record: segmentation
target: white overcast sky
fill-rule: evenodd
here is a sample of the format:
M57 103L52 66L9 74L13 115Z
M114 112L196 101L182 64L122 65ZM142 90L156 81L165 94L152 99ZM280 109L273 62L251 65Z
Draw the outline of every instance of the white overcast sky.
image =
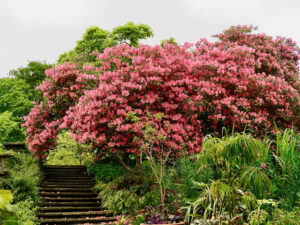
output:
M292 37L300 46L300 0L0 0L0 77L6 76L11 69L26 65L29 60L44 60L48 63L54 63L60 54L73 48L84 32L87 27L94 25L110 31L114 27L124 24L129 21L136 23L144 23L150 25L154 31L154 38L141 42L149 44L159 44L160 40L174 37L179 43L194 42L203 37L209 38L214 34L219 33L232 25L255 25L259 26L259 31L274 36Z

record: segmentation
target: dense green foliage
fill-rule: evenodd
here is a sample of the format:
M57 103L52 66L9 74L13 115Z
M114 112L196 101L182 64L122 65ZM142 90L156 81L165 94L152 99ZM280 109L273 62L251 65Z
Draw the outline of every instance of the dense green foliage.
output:
M206 136L202 145L202 153L191 156L183 156L176 160L170 160L166 165L163 177L166 190L165 209L160 203L160 198L159 184L146 156L131 157L127 158L132 169L141 172L133 174L123 168L114 158L105 157L95 164L89 164L89 173L96 177L97 183L95 190L103 199L103 205L116 214L121 214L134 218L138 215L145 217L145 222L160 223L167 220L174 221L170 218L183 219L185 213L185 219L188 224L291 224L297 224L300 215L299 204L299 176L300 172L299 157L300 152L299 135L294 130L288 129L283 132L277 130L277 135L263 140L256 139L252 135L244 133L226 134L220 138L212 135ZM137 159L142 161L140 165L134 163ZM165 217L160 216L163 208ZM160 168L159 160L156 167Z
M141 39L145 39L153 36L153 32L151 28L147 25L143 24L134 24L133 22L129 22L124 25L121 25L114 28L111 34L112 39L118 44L125 43L131 46L133 46L138 47L140 38Z
M46 78L45 71L47 69L51 67L52 65L45 62L33 61L29 61L26 67L21 67L17 69L14 69L10 71L10 76L11 76L20 80L22 80L29 85L32 90L34 91L35 87L36 87L41 84L44 79Z
M139 175L134 175L127 171L111 158L110 160L104 159L95 164L90 164L88 170L90 175L95 175L97 183L94 189L102 199L103 205L113 212L117 215L124 214L136 215L144 209L149 208L157 208L159 204L159 191L154 182L154 178L149 167L144 168L143 173Z
M0 184L0 188L3 189L11 190L13 197L10 202L9 208L2 210L3 215L0 217L0 221L5 225L32 225L36 223L35 212L36 212L39 201L38 193L39 191L38 185L40 184L42 175L40 169L39 164L35 158L30 154L23 153L19 153L14 155L7 161L6 165L9 173L8 177L2 180Z
M0 151L3 150L3 143L8 140L9 140L9 135L13 133L13 136L16 136L19 132L19 130L18 123L14 121L13 120L12 114L13 113L5 111L7 112L0 113Z
M145 39L153 36L153 32L151 28L147 25L143 24L134 24L133 22L129 22L124 25L117 26L110 32L106 30L100 28L96 26L92 26L86 29L85 33L83 35L81 40L78 40L76 45L74 49L64 53L60 55L57 61L58 63L69 62L73 63L82 64L88 62L95 62L96 56L90 54L93 52L103 52L105 48L117 45L117 44L126 43L133 46L138 46L140 39Z
M24 80L22 80L15 78L1 78L0 81L0 113L7 111L12 112L13 116L21 120L24 116L28 114L33 105L32 101L34 100L32 89Z
M276 147L274 153L270 156L268 166L268 175L273 178L273 199L280 200L284 208L291 210L294 206L299 205L300 197L300 135L293 130L288 129L283 132L277 131L276 136L274 143Z
M201 148L201 152L190 156L183 153L187 145L185 141L175 157L164 144L169 143L167 135L156 128L161 125L163 114L158 112L159 118L152 116L143 127L140 135L135 136L134 141L140 141L140 147L135 155L128 153L120 155L113 151L100 155L97 162L92 161L92 154L101 148L88 152L92 147L75 141L66 130L61 131L54 147L46 159L46 164L59 165L88 165L88 174L96 178L96 184L94 189L102 199L103 205L117 215L123 214L119 224L139 225L142 221L155 224L166 222L176 222L185 219L188 224L247 224L255 225L288 224L295 225L299 223L300 215L299 201L300 195L300 137L296 130L290 129L283 131L278 130L272 135L263 139L255 137L259 133L234 133L230 135L224 130L224 135L208 135L204 137ZM25 137L21 124L33 105L33 101L39 102L44 98L39 90L34 90L46 78L45 70L52 66L44 62L30 61L27 66L10 71L11 78L0 78L0 154L2 151L4 142L23 141ZM6 164L10 175L0 183L0 196L0 223L6 225L12 224L31 225L36 223L35 214L39 200L38 195L41 173L38 161L29 154L15 154ZM75 48L59 56L58 65L64 62L77 63L76 69L87 63L83 76L98 67L103 61L97 61L95 52L102 53L107 48L123 43L135 47L139 47L139 40L153 37L153 31L148 25L129 22L108 31L95 26L87 28L81 39L77 41ZM288 70L291 65L285 62L289 57L280 56L284 60L268 67L268 62L275 62L276 51L268 45L268 37L258 36L262 42L255 51L258 57L264 58L258 68L273 77L274 73L289 76ZM237 48L235 59L240 59L241 49L245 47L241 37L249 37L246 29L236 41L234 37L234 29L218 37L222 41L227 40L225 50L227 55L230 44L241 41L242 48ZM222 66L224 54L217 42L211 54L206 57L210 60L218 56L218 65ZM161 41L161 49L179 47L174 38ZM208 75L217 68L218 73L222 71L221 67L215 67L215 61L212 67L204 66L204 73ZM203 42L199 52L199 58L213 45L204 46ZM221 103L234 108L242 101L226 102ZM70 80L62 81L63 86L77 80L72 76ZM114 69L114 61L117 55L113 55L110 71ZM163 151L157 152L153 151L158 143ZM250 38L249 46L254 48L257 44ZM259 123L264 123L256 114L253 118ZM270 107L264 104L261 108L263 112ZM216 81L212 76L209 80L214 86ZM169 60L180 59L171 54ZM281 89L275 89L273 95L280 93ZM53 90L62 88L55 83ZM138 121L129 121L138 124L142 119L137 117ZM204 120L203 129L210 123ZM54 114L49 113L50 117L57 119ZM195 130L194 135L199 134L200 130ZM264 81L257 79L253 84ZM279 67L286 72L279 73ZM290 81L296 87L299 83ZM119 73L123 76L123 66ZM226 77L221 72L220 79ZM82 86L89 83L83 80ZM158 121L156 125L152 125L154 120ZM115 96L110 92L109 98ZM288 112L282 109L283 115ZM60 104L56 110L62 109ZM144 71L139 73L148 72L149 68ZM266 98L272 98L269 93ZM95 106L102 104L101 100ZM109 105L110 113L113 107ZM176 65L175 61L169 65ZM235 112L230 116L237 116ZM221 128L224 124L217 124ZM82 109L87 107L84 103ZM131 223L126 218L130 217ZM265 51L272 55L267 55ZM230 57L225 60L230 61Z
M89 149L89 146L74 141L72 137L70 137L69 133L65 131L58 135L58 138L56 146L50 153L47 158L46 163L46 164L51 165L85 165L89 162L91 161L92 155L91 153L86 151Z
M7 112L11 112L10 120L17 123L12 130L7 125L7 131L11 130L9 134L3 141L13 142L20 141L24 141L25 137L23 129L22 130L21 125L24 121L23 118L28 114L33 106L33 101L39 101L41 98L41 93L34 88L39 85L46 78L45 69L51 68L51 65L44 63L34 61L30 61L26 67L21 67L17 69L9 71L12 78L0 78L0 114L2 113L7 117ZM3 122L0 126L5 124Z
M117 177L121 176L125 174L125 169L116 162L117 161L112 160L112 158L108 157L106 158L101 160L101 162L95 163L90 163L88 166L88 174L94 177L96 181L109 182L113 180Z
M22 128L20 127L23 122L23 117L27 115L30 111L33 105L34 95L34 90L23 80L16 78L0 78L0 114L3 113L7 118L8 112L10 116L9 115L10 120L16 122L18 125L14 127L10 134L4 141L11 141L9 142L18 141L25 141L25 136ZM10 129L8 126L7 128L9 131Z

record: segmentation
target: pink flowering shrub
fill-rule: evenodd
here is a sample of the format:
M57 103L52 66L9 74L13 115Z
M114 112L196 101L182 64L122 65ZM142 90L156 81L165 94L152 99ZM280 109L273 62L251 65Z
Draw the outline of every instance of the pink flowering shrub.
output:
M80 96L83 95L84 91L95 86L97 78L94 74L86 74L78 70L75 65L69 65L67 62L57 67L50 68L46 72L47 79L38 87L43 93L45 100L39 104L35 104L28 116L25 119L23 126L27 127L27 141L29 144L29 149L39 158L45 158L48 151L55 145L55 141L60 128L60 126L64 119L66 112L69 108L77 103Z
M133 141L135 137L141 137L141 131L147 119L147 112L152 114L163 113L164 121L152 119L151 124L163 134L169 134L165 145L178 155L182 149L191 154L200 151L201 141L204 135L211 132L219 133L224 126L230 128L234 126L236 130L242 130L246 127L260 136L273 130L275 121L278 127L288 127L299 124L299 94L300 90L298 61L299 57L299 49L291 40L282 38L273 39L263 34L251 34L252 27L233 27L218 36L219 41L211 43L203 39L195 44L186 44L182 46L165 42L164 47L142 45L138 48L122 45L106 49L103 54L98 54L98 68L88 64L80 71L73 65L65 64L47 71L48 78L40 87L45 97L45 102L34 107L26 119L27 137L31 150L38 156L44 155L54 143L58 130L64 128L70 130L73 138L81 143L91 143L103 152L125 152L138 153L140 143ZM140 118L140 122L133 122L128 116L133 114Z

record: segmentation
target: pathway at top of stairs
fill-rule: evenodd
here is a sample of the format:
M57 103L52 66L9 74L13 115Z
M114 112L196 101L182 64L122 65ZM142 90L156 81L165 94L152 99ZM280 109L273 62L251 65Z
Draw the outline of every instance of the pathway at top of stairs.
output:
M41 187L40 196L42 201L37 216L42 225L49 224L63 225L76 224L111 224L117 220L109 211L104 209L101 205L101 199L97 197L97 195L90 190L94 185L93 179L87 175L87 170L86 166L44 166L43 168L45 176Z

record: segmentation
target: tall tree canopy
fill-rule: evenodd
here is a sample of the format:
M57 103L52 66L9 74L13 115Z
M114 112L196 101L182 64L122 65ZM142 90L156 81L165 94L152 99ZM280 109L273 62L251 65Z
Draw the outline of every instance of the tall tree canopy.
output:
M139 40L148 38L153 36L153 32L151 28L147 25L143 24L137 24L137 25L132 22L128 22L128 23L122 26L115 27L112 32L111 35L112 39L116 44L120 44L125 43L131 46L138 47L139 45Z
M30 150L39 158L45 158L49 149L55 145L55 140L60 129L69 129L74 139L82 143L90 143L101 152L120 153L126 152L139 153L141 143L133 141L135 137L142 137L141 129L147 120L147 114L164 113L163 119L152 119L151 124L161 133L169 136L164 145L176 155L184 151L191 153L200 151L202 137L209 132L220 133L223 127L231 128L234 126L236 130L242 130L246 127L258 135L263 135L274 130L274 122L280 127L288 127L299 123L299 110L300 90L298 61L300 57L297 45L291 39L279 38L274 39L264 34L252 33L253 27L243 26L235 26L216 36L220 40L212 42L202 39L195 44L186 44L182 46L166 42L161 46L153 46L142 45L135 47L124 44L109 48L97 57L97 65L86 65L82 68L66 63L47 70L47 80L39 87L44 94L45 100L33 108L26 119L27 135ZM133 121L131 117L139 118ZM162 150L157 146L156 151Z
M8 140L9 140L11 134L17 130L18 130L18 124L17 122L13 120L12 113L8 112L3 112L5 113L0 113L0 153L3 148L3 143ZM14 133L13 135L15 135Z
M13 116L18 118L21 120L24 116L28 115L28 114L33 106L34 95L33 91L35 91L23 80L15 78L1 78L0 81L0 113L7 111L11 112Z
M10 71L10 76L23 80L28 84L29 84L32 89L34 89L41 84L46 77L45 72L45 70L50 68L52 65L45 62L33 61L29 61L27 66L26 67L22 67Z
M74 49L64 53L59 56L58 63L69 62L73 63L82 64L86 62L95 62L96 60L95 55L91 55L92 52L96 52L100 53L104 51L108 47L114 46L121 43L126 43L133 46L137 47L140 39L145 39L153 36L153 32L151 28L147 25L143 24L135 24L132 22L128 22L127 24L118 26L119 27L114 28L112 32L102 29L96 26L91 27L86 29L85 33L83 34L82 39L77 41L77 44Z
M14 126L10 127L11 131L9 132L9 136L6 136L5 141L24 141L25 137L24 130L23 132L20 125L24 122L23 118L28 114L33 106L33 101L35 97L35 90L31 88L29 84L27 84L24 80L16 78L0 78L0 114L4 116L10 120Z

